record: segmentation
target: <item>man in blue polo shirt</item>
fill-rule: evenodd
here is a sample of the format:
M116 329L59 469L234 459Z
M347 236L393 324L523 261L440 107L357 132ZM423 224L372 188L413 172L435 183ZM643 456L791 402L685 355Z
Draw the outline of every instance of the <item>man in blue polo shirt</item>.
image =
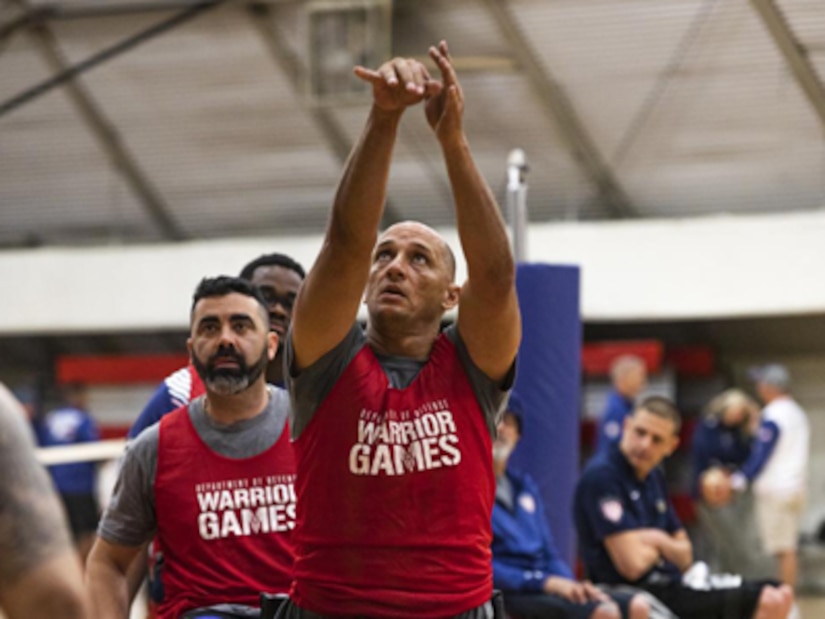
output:
M530 476L507 468L509 459L520 439L522 430L522 407L520 398L513 392L504 415L497 427L497 437L493 446L494 469L496 477L496 501L493 509L492 522L494 539L492 544L494 585L503 592L506 612L524 619L647 619L649 615L648 604L641 597L630 594L615 594L612 598L588 582L576 582L569 567L557 550L545 516L544 508L537 486Z
M574 515L578 531L580 549L587 573L596 582L614 585L629 584L650 591L682 619L786 619L793 599L793 592L785 585L777 587L764 582L742 582L726 588L714 588L705 580L698 589L683 583L683 576L692 565L693 556L691 543L668 498L661 462L678 447L681 420L678 409L666 398L652 397L643 401L625 421L622 437L617 447L595 458L586 466L575 492Z

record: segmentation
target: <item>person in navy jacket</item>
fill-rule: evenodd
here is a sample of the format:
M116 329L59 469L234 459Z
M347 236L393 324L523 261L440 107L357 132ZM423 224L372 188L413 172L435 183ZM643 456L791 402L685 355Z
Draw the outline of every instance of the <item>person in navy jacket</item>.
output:
M682 619L785 619L793 602L793 591L786 585L776 586L766 582L745 581L718 587L708 578L699 583L691 582L693 547L668 497L661 462L678 447L681 416L673 403L663 397L651 397L644 400L625 421L621 440L616 448L591 460L585 468L577 485L574 500L574 516L578 532L580 550L587 573L595 582L617 585L627 584L648 590Z
M509 457L520 439L522 428L522 406L520 398L514 392L510 399L507 410L498 425L497 437L493 447L494 465L496 476L496 498L492 518L494 540L492 545L494 581L496 588L503 591L507 611L520 617L592 619L614 618L647 619L649 610L647 604L641 597L628 594L615 594L612 599L588 581L580 582L575 580L570 568L558 551L549 528L538 488L530 476L507 468Z
M759 443L756 434L760 419L759 405L740 389L728 389L711 400L692 437L693 484L699 522L711 545L708 559L715 569L724 572L737 572L747 577L763 577L772 573L767 556L761 551L754 516L753 494L748 490L742 493L731 493L726 490L725 477L742 466L749 460L755 443Z

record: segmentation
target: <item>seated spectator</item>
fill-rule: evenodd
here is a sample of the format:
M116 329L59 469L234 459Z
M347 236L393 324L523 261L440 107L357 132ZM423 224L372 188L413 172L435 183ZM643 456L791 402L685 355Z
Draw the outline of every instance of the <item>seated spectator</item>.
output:
M693 564L692 545L667 496L663 471L658 465L678 447L681 420L678 410L666 398L652 397L643 401L625 421L623 435L618 447L592 460L585 468L575 491L574 510L581 551L587 573L595 582L615 585L628 584L648 590L682 619L785 619L791 607L794 593L787 585L775 586L770 583L738 580L718 585L708 577L697 583L684 577Z
M529 475L519 473L507 467L510 456L520 439L522 430L522 410L518 395L512 394L506 413L498 425L497 437L493 447L494 469L496 477L496 500L493 510L493 566L495 587L503 591L506 610L522 619L535 618L607 619L613 618L648 619L648 605L641 597L628 594L616 594L611 598L588 581L577 582L555 546L545 515L543 504L537 487Z
M48 468L68 516L70 526L79 555L84 562L92 545L99 517L99 509L97 497L97 464L93 462L75 462L66 464L53 465ZM63 406L49 412L45 416L38 432L39 441L43 447L67 445L72 445L100 440L99 430L88 409L88 393L84 384L72 383L62 387L61 391Z
M749 458L760 417L758 404L739 389L729 389L712 399L692 437L693 487L697 502L697 512L700 524L710 543L709 561L717 571L737 572L746 577L764 577L772 572L769 559L760 550L754 515L753 495L749 490L739 494L728 491L725 481L729 474L743 465Z

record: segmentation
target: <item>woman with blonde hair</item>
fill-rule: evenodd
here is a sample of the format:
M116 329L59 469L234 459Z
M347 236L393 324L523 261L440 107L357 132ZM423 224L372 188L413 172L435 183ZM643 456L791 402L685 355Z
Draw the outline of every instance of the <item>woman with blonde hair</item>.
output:
M692 443L694 486L699 522L711 545L715 560L710 561L718 571L738 573L747 578L756 578L771 575L773 570L768 557L761 552L754 520L753 498L750 492L732 493L727 479L731 471L738 469L750 456L752 443L760 422L760 410L757 402L740 389L728 389L715 397L709 402L694 434Z

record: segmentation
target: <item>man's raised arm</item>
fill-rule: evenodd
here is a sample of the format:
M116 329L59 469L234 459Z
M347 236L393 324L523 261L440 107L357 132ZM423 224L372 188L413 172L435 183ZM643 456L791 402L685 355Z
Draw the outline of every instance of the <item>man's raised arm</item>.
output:
M429 98L426 108L427 118L441 145L454 197L458 231L468 270L468 279L462 289L459 305L458 329L473 361L487 376L496 381L502 380L511 368L521 338L521 321L515 289L515 265L504 223L492 192L473 161L462 123L464 102L462 91L451 62L446 41L429 50L441 73L444 86L438 95Z
M416 60L396 58L384 64L376 71L356 66L355 75L373 86L373 105L363 131L348 160L335 197L322 248L298 295L293 316L292 333L296 369L306 368L342 340L354 322L367 280L371 256L384 206L392 154L401 117L407 107L439 92L440 84L431 80L425 66Z

